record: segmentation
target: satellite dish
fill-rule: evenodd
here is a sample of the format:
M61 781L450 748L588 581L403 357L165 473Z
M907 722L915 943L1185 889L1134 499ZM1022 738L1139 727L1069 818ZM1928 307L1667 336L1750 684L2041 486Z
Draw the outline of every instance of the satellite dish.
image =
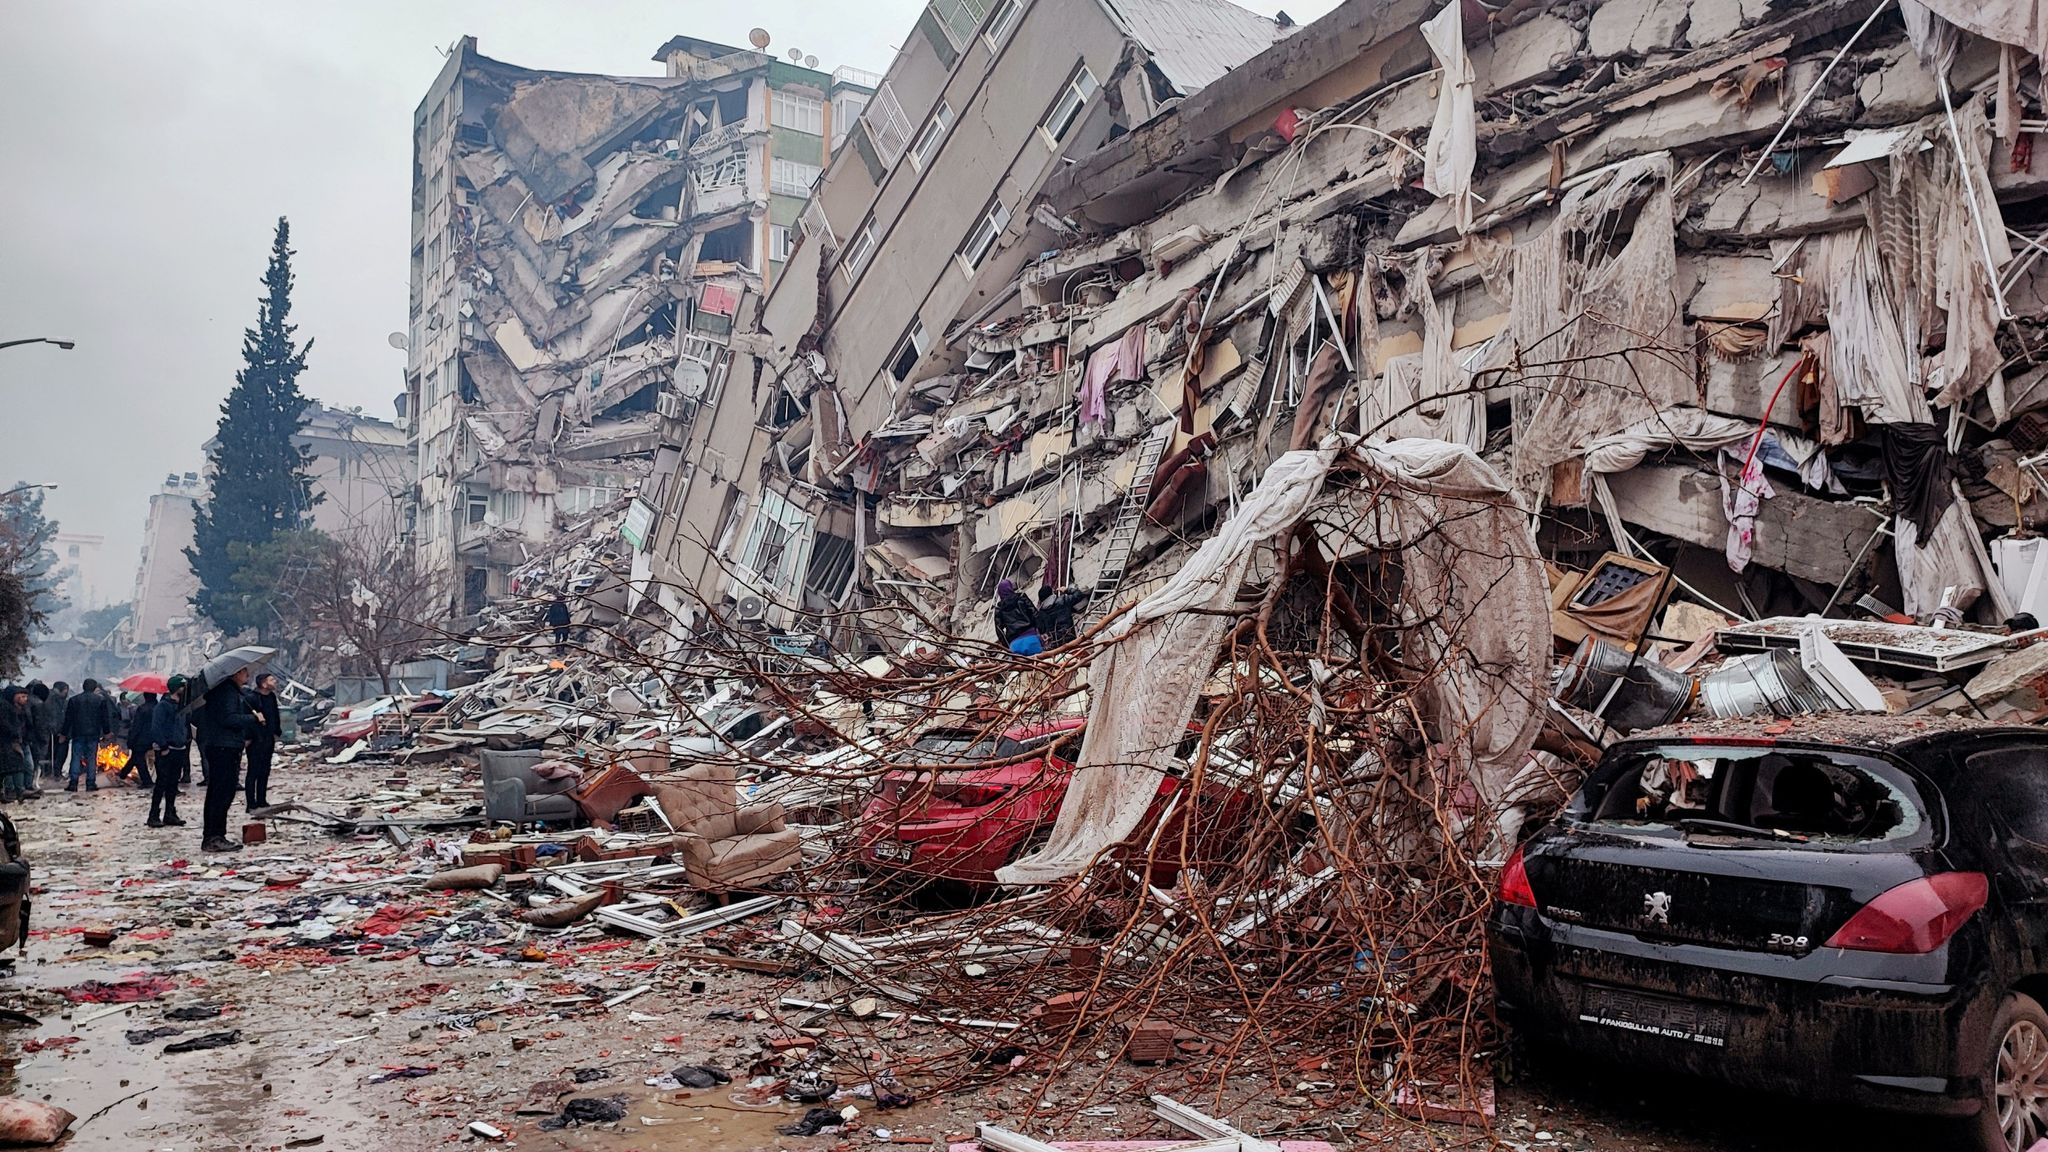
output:
M819 64L819 59L813 55L805 57L803 62L806 68L816 69Z
M749 32L748 37L750 44L757 50L766 50L771 41L770 33L762 28L756 27Z
M787 54L789 59L793 62L800 61L803 54L801 49L792 47Z
M409 351L409 343L405 333L395 331L387 335L387 342L393 349L401 351Z

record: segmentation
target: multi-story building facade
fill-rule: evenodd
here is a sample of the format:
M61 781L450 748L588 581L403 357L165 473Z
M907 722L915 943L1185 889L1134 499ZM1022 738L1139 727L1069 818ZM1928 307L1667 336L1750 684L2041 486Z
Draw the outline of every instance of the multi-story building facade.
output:
M828 73L749 50L678 36L656 53L665 76L615 77L531 70L488 59L465 37L419 106L414 127L411 324L408 342L408 414L418 485L406 521L426 566L458 577L457 611L468 612L507 590L507 573L565 517L611 501L641 481L658 488L656 412L675 408L677 391L699 383L732 330L742 296L763 292L786 262L790 232L810 183L830 162L835 113L859 106L871 90L865 73Z
M785 623L787 615L844 604L875 536L866 501L885 481L875 470L877 441L923 437L967 362L966 330L1017 314L1014 280L1026 263L1061 245L1066 223L1031 209L1042 186L1069 164L1272 45L1286 29L1223 0L936 0L925 10L803 214L799 238L781 277L768 286L758 328L741 334L705 389L665 424L664 439L678 454L678 473L648 503L653 528L639 539L670 611L689 612L691 595ZM949 557L921 554L903 559L935 580L951 577Z
M195 512L206 488L197 472L167 475L159 492L150 497L127 634L131 645L152 646L167 642L177 628L189 623L195 613L190 602L199 585L184 551L193 544Z

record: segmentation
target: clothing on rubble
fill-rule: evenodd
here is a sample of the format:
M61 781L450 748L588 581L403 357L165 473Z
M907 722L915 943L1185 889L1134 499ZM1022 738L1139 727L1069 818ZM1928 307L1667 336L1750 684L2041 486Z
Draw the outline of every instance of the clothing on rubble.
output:
M1763 461L1761 453L1738 457L1730 450L1724 449L1723 454L1740 468L1740 479L1732 487L1725 470L1720 473L1723 508L1729 527L1725 551L1730 570L1739 573L1745 570L1754 551L1756 535L1756 520L1764 499L1776 497L1775 490L1763 474Z
M1954 497L1950 460L1945 434L1932 423L1902 423L1883 427L1884 462L1897 516L1912 523L1922 539L1930 535Z
M1110 383L1143 379L1145 362L1145 327L1137 323L1125 331L1119 339L1096 349L1087 360L1077 398L1080 406L1080 420L1083 425L1102 425L1108 422L1107 387Z

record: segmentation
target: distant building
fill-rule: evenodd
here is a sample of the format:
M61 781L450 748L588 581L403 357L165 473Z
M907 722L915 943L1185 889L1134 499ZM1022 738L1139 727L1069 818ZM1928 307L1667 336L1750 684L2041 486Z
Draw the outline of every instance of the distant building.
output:
M306 413L306 423L294 441L311 453L310 470L314 490L321 498L312 509L313 527L332 536L364 531L376 540L392 532L412 483L413 467L406 432L395 423L363 415L359 410L338 409L315 403Z
M101 568L105 537L100 535L60 532L53 538L51 546L57 557L57 569L60 579L57 590L73 609L87 610L103 606L108 598Z
M159 491L150 498L132 601L129 638L133 645L153 647L164 643L179 628L191 622L194 613L189 601L199 586L184 552L194 541L194 514L206 488L196 472L168 475Z
M571 517L612 501L643 480L657 489L676 464L655 459L657 414L676 411L679 394L701 391L739 316L740 300L774 282L790 254L804 200L878 78L850 70L829 73L747 49L678 36L658 50L664 76L614 77L525 69L487 58L465 36L420 104L415 118L408 396L418 486L407 520L426 570L453 576L457 611L470 612L509 590L509 572Z

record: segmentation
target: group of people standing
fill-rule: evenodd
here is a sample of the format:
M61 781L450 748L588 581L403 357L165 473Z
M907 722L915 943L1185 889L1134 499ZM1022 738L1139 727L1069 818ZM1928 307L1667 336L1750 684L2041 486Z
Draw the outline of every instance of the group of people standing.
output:
M1077 637L1076 610L1088 600L1089 592L1070 587L1059 591L1049 584L1040 587L1036 604L1018 588L1014 581L1006 578L998 582L994 619L998 638L1009 651L1018 655L1035 656L1073 641Z
M191 749L196 739L200 754L200 783L204 791L202 850L213 852L237 851L241 845L227 838L227 820L236 792L243 791L248 811L269 806L268 784L281 722L275 675L245 668L210 688L195 707L181 704L188 678L169 676L166 694L146 693L125 707L89 678L74 695L65 681L46 688L40 681L0 688L0 803L39 797L37 775L67 776L66 792L99 791L99 749L110 741L126 742L129 757L123 770L135 773L137 785L152 789L148 828L185 826L176 809L181 786L192 781Z

